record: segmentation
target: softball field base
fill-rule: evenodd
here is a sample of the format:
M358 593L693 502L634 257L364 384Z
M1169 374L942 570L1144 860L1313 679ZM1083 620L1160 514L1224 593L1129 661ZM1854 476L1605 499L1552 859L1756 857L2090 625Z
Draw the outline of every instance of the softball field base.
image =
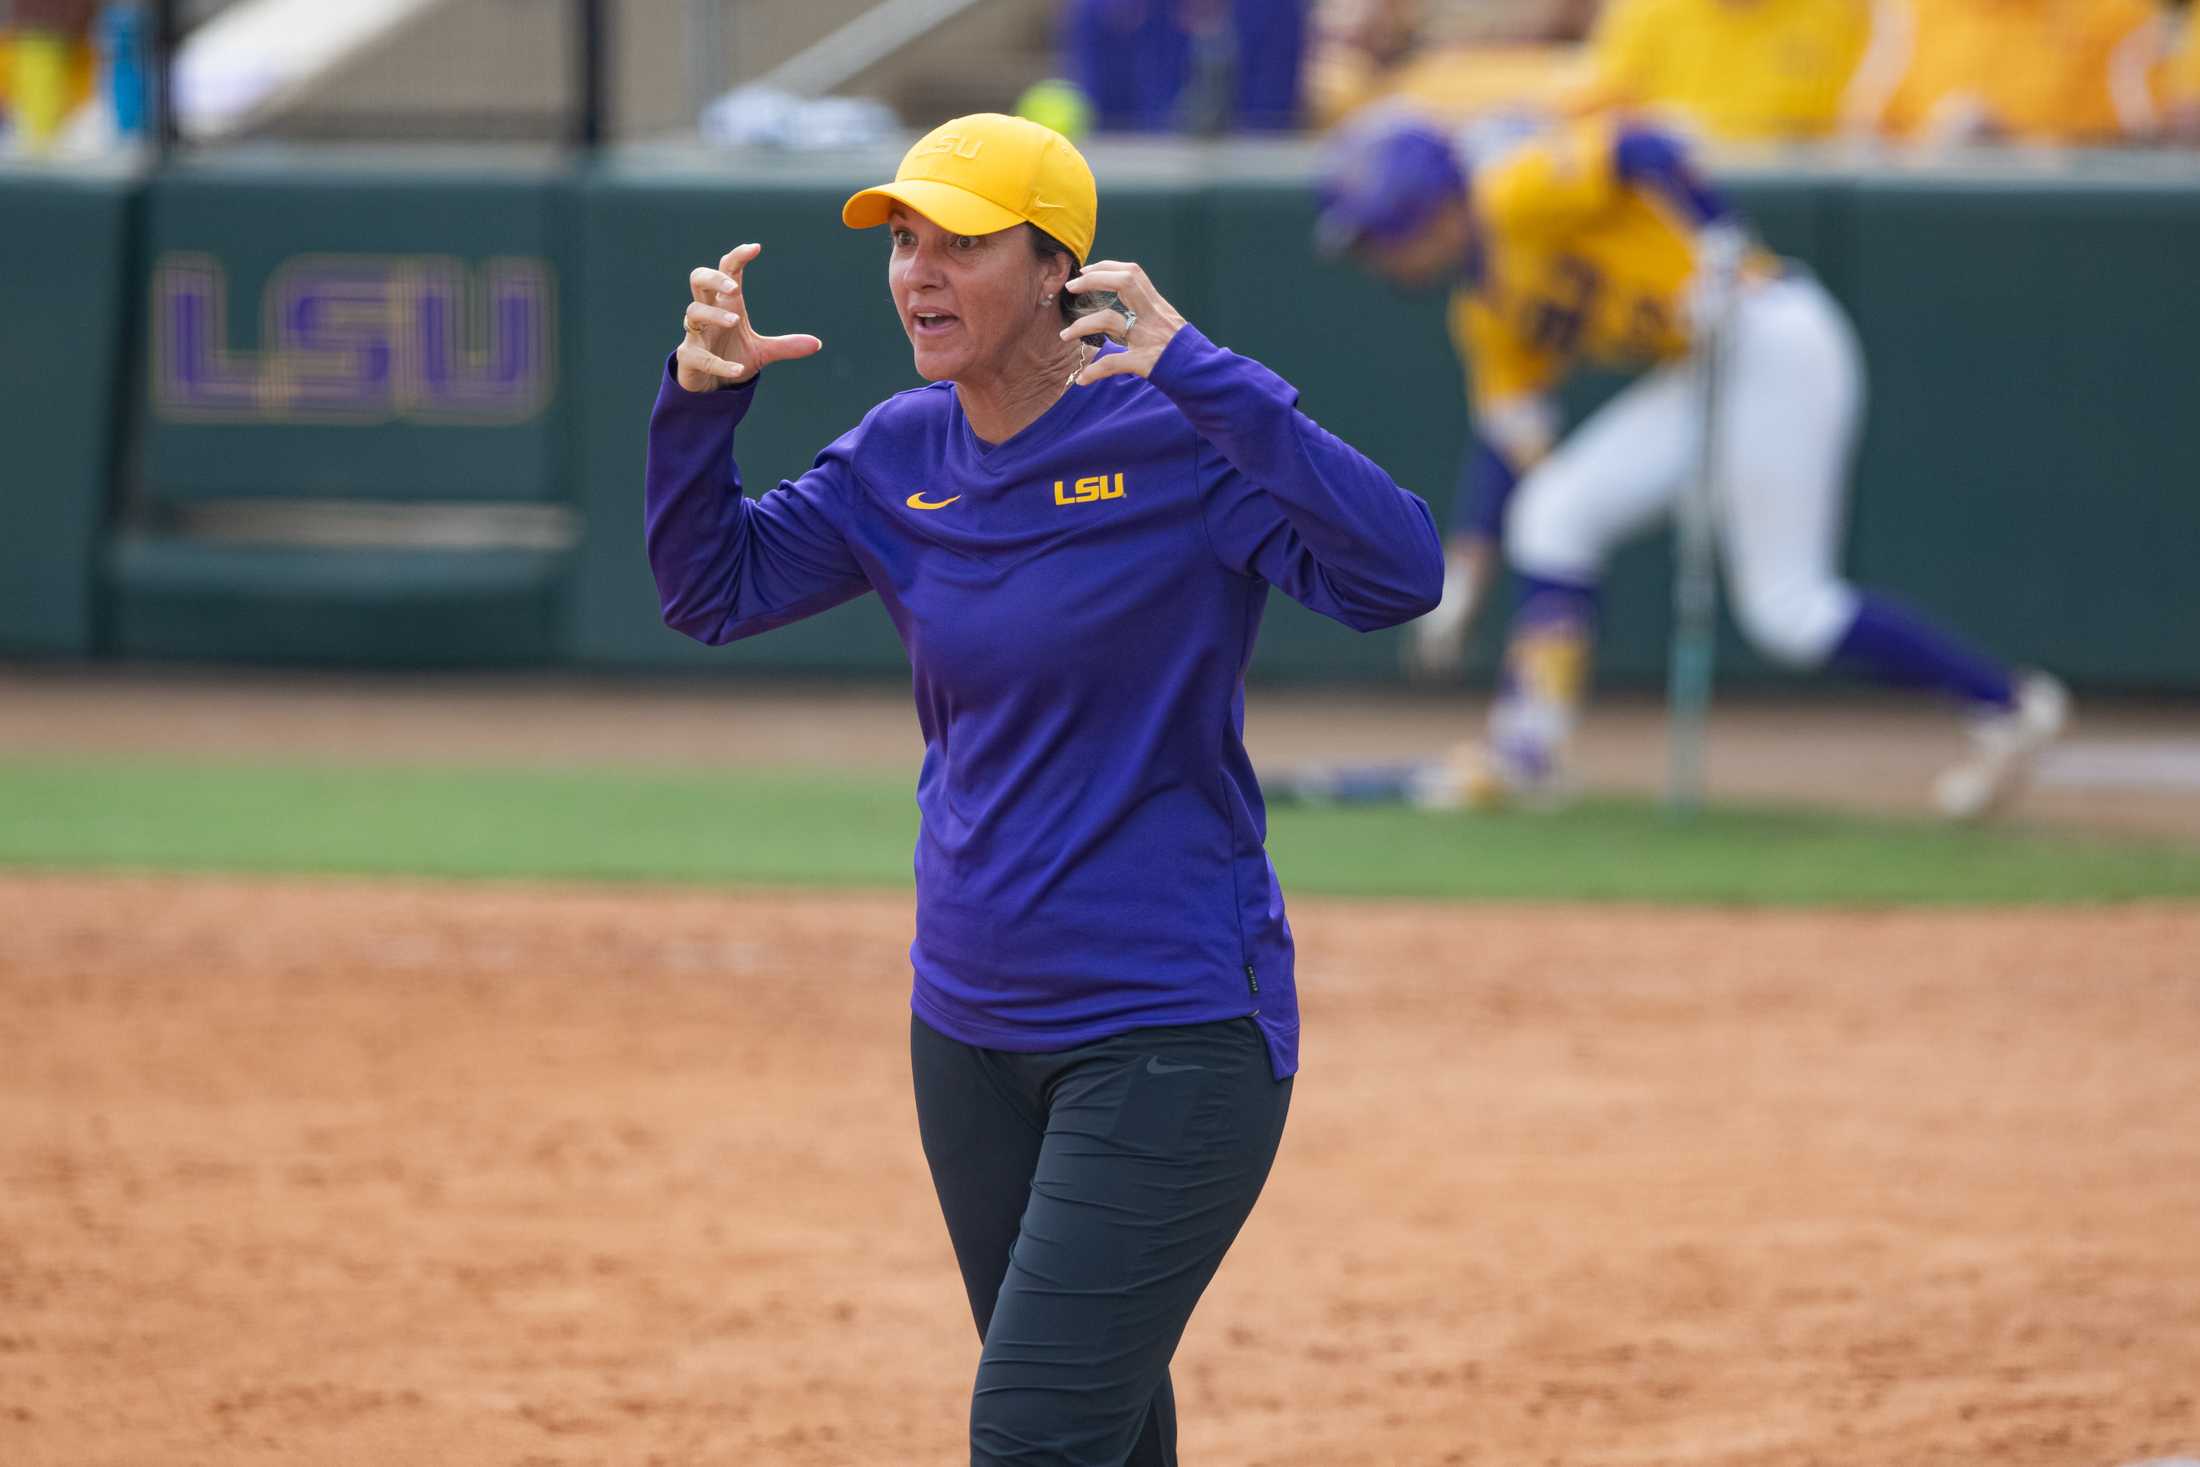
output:
M12 875L0 887L0 1458L15 1467L655 1464L814 1467L955 1462L976 1345L917 1147L905 1066L907 897ZM2200 909L2176 906L1881 915L1301 903L1307 1060L1276 1176L1178 1354L1185 1461L1215 1467L1467 1464L2115 1466L2200 1445L2200 1065Z

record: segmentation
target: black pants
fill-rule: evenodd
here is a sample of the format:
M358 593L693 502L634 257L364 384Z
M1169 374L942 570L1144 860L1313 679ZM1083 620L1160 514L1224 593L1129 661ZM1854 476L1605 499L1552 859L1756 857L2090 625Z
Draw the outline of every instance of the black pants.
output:
M1168 1365L1192 1311L1262 1190L1281 1138L1292 1085L1274 1080L1260 1033L1249 1018L1194 1026L1139 1030L1068 1051L1027 1054L968 1047L913 1019L911 1041L916 1104L923 1144L983 1345L972 1403L971 1461L980 1467L1174 1467L1176 1422Z

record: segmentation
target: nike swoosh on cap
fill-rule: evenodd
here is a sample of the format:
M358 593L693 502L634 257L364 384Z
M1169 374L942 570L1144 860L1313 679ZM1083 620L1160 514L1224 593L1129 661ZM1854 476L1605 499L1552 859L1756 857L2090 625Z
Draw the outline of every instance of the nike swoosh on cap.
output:
M909 507L924 510L939 510L958 501L961 496L957 495L937 502L930 502L925 499L923 491L917 491L909 496L906 502Z

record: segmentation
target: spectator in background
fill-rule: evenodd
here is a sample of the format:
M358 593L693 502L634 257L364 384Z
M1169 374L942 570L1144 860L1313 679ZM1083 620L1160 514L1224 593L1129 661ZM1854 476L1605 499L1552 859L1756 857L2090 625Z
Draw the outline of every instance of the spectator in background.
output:
M87 32L97 0L14 0L13 22L0 47L0 98L21 141L33 150L41 150L52 143L67 116L91 96L95 63Z
M2200 144L2200 7L2187 3L2181 18L2181 34L2164 68L2161 87L2164 105L2164 133L2169 139L2188 144Z
M1597 0L1321 0L1316 9L1307 88L1312 120L1325 127L1374 102L1393 102L1430 117L1455 120L1508 109L1544 110L1561 101L1579 54L1577 46L1594 16Z
M1733 140L1814 138L1834 132L1842 121L1842 99L1864 50L1871 23L1869 0L1608 0L1591 40L1587 80L1571 100L1582 111L1610 108L1661 113L1710 138Z
M1304 49L1307 0L1070 0L1063 21L1069 76L1080 86L1102 131L1161 132L1281 131L1296 128L1300 119L1300 72Z
M2006 141L2101 144L2154 135L2163 124L2157 90L2168 22L2155 0L1878 0L1871 43L1859 68L1847 109L1852 128L1900 138L1952 143Z

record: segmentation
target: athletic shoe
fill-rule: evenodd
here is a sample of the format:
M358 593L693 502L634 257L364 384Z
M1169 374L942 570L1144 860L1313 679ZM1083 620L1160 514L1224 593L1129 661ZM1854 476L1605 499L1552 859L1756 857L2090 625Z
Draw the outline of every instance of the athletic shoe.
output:
M1445 759L1422 766L1409 789L1408 800L1423 810L1487 811L1510 808L1554 810L1566 804L1573 790L1548 750L1508 751L1501 746L1466 742Z
M2062 733L2070 717L2070 697L2064 685L2050 674L2034 671L2018 677L2014 705L1975 718L1970 729L1972 752L1966 759L1943 772L1934 783L1934 802L1944 818L1957 821L1981 820L2003 806L2023 788L2040 751Z
M1499 791L1472 755L1476 746L1466 745L1448 757L1430 761L1418 766L1406 792L1407 801L1415 808L1426 811L1452 811L1493 808L1499 803Z

